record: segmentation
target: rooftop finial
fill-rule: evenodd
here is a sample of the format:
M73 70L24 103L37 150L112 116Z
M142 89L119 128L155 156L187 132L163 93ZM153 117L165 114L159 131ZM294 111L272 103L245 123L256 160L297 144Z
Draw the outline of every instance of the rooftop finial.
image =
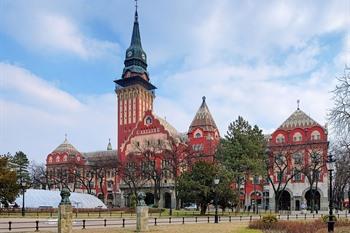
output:
M299 107L300 103L300 100L298 98L297 103L297 110L300 110L300 105Z
M138 21L138 15L137 11L138 7L138 0L135 0L135 22Z
M206 98L204 95L202 98L203 102L205 102Z
M67 133L65 133L65 141L67 141Z

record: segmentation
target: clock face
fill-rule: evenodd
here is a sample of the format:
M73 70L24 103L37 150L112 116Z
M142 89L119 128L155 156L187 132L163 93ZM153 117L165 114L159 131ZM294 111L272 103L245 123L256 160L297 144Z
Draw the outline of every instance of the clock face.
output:
M132 55L132 51L130 51L127 53L127 57L131 57Z
M142 54L142 59L145 60L146 58L145 54L143 52Z

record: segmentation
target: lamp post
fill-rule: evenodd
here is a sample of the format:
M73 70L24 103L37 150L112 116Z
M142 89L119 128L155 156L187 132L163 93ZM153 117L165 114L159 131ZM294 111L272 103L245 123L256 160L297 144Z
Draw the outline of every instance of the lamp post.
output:
M218 202L217 198L218 200L217 193L217 187L220 181L220 179L216 177L214 180L215 192L215 221L213 222L218 223L218 203L216 202Z
M170 205L169 216L172 216L172 196L173 190L169 190L170 196Z
M25 190L26 182L24 181L21 182L22 194L22 216L25 216Z
M329 181L329 212L328 227L328 231L329 233L333 233L334 232L334 228L335 222L333 214L333 200L332 181L332 173L334 170L334 165L335 161L333 158L332 154L329 154L327 163L328 163Z

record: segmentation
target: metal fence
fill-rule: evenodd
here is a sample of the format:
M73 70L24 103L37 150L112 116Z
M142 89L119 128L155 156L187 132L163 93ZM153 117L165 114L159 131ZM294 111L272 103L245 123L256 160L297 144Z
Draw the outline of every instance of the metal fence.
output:
M49 220L23 221L16 221L0 222L0 232L32 231L36 231L48 229L57 229L57 219L53 219ZM73 228L78 229L100 228L105 227L118 227L123 228L127 227L136 226L136 218L106 219L75 219L73 222ZM149 226L154 226L172 224L207 223L214 223L214 216L195 216L193 217L162 217L164 218L150 217L149 220ZM261 219L263 215L237 216L230 216L219 216L219 222L228 222L251 221ZM277 218L283 220L293 220L297 219L301 220L314 219L321 217L323 217L323 214L318 215L316 214L299 214L291 215L277 215ZM338 214L337 217L340 218L348 218L348 214Z

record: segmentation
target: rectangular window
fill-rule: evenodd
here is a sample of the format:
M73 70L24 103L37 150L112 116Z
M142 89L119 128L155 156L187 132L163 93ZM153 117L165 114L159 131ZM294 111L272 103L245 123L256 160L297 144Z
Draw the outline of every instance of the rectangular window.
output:
M277 172L277 181L280 182L283 180L283 172Z
M253 184L260 184L260 180L258 176L254 176L253 179Z
M293 173L294 171L294 181L301 181L301 173L296 169L294 169Z

